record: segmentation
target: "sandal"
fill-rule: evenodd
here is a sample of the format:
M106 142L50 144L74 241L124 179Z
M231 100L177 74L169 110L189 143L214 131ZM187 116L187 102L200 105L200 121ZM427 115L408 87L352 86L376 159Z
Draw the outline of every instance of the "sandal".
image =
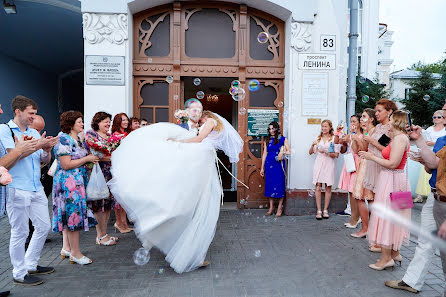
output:
M281 217L282 215L282 210L279 211L281 212L278 211L275 216L276 217Z
M271 216L273 212L273 210L269 210L265 215L267 216Z
M316 219L318 220L322 220L322 215L321 217L322 211L317 211Z
M92 263L92 260L89 258L85 256L84 256L80 258L79 259L74 257L75 256L70 256L70 263L73 264L77 263L78 264L83 265L87 265Z
M97 245L108 246L116 245L116 241L114 237L110 237L110 239L104 243L100 242L104 239L110 235L106 234L104 236L100 238L96 238L96 243Z
M328 210L324 210L323 213L323 217L324 219L328 219L329 217Z
M60 254L61 254L61 258L63 259L68 258L71 256L71 253L67 251L62 248Z

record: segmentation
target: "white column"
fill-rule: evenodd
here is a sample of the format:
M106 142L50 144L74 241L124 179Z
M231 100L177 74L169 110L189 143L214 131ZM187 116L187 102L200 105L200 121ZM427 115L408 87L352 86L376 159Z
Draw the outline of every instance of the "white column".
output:
M119 86L111 85L89 85L86 81L86 72L84 79L84 117L86 130L90 128L91 119L96 112L101 111L105 111L113 115L117 113L124 112L131 115L131 88L132 84L131 77L131 67L129 33L129 18L127 13L95 13L83 12L83 19L84 51L84 58L89 55L110 56L120 56L125 57L125 84Z

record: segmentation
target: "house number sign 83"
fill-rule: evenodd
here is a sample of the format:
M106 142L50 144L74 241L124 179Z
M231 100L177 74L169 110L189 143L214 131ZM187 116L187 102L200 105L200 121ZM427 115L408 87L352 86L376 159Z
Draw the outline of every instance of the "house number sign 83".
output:
M336 35L321 35L320 40L320 50L323 51L335 51L336 49Z

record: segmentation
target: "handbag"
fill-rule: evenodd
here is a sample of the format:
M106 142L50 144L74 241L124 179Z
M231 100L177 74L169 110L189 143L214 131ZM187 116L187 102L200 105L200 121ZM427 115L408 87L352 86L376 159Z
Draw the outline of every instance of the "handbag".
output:
M414 207L411 191L400 191L396 192L391 192L390 194L391 208L394 210L410 209ZM408 179L408 164L406 164L406 187L407 189ZM393 183L395 189L395 179L394 177Z
M54 177L57 167L58 163L58 161L59 160L55 159L49 169L47 173L50 176Z
M351 151L351 145L352 143L350 141L349 149L350 151L343 156L344 158L344 162L346 170L347 173L351 173L356 171L356 166L353 154Z

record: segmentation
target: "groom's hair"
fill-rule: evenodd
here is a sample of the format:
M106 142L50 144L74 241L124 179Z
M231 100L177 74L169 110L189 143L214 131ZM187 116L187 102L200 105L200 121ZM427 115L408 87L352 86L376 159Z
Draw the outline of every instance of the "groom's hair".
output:
M185 102L184 109L186 109L190 107L193 103L198 103L202 108L202 103L197 99L193 98L191 99L190 99Z

